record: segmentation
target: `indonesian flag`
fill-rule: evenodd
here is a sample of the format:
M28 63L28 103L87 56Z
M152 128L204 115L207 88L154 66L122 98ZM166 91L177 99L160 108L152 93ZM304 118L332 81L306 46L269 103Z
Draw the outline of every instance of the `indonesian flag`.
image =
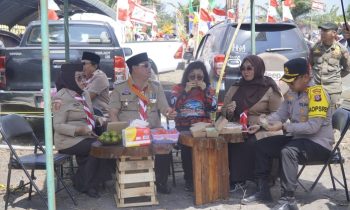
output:
M54 0L48 0L48 20L58 20L59 18L56 12L58 10L60 10L59 6L56 4Z
M290 7L285 5L284 3L282 7L283 11L283 21L294 20L290 10Z
M226 11L223 9L217 8L213 8L213 12L215 15L222 16L226 16Z
M212 20L212 18L208 10L209 6L208 0L201 0L200 3L200 19L205 22L211 22Z
M269 6L267 16L267 22L277 22L277 11L276 9L278 5L277 0L269 0Z
M123 21L127 21L129 17L129 4L128 0L118 0L117 3L117 10L118 20Z

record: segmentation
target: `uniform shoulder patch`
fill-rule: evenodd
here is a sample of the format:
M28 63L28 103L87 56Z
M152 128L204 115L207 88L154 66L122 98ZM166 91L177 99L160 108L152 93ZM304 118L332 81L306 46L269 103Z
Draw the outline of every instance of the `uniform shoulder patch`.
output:
M321 85L317 85L308 88L309 108L308 106L309 112L308 114L309 118L318 117L326 118L327 116L327 112L329 107L329 103L326 91L325 91Z

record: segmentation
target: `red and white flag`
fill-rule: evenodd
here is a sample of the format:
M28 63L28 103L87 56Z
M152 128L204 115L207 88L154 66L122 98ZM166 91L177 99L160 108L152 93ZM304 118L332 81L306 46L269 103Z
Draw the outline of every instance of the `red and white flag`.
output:
M312 0L311 9L314 10L321 11L325 11L325 5L323 1L324 0Z
M269 6L267 16L267 22L277 22L277 16L278 16L276 8L278 7L278 3L277 0L269 0Z
M60 10L59 6L56 4L54 0L48 0L48 20L58 20L59 18L56 12L58 10Z
M139 23L148 25L152 25L156 17L156 11L153 10L142 6L141 5L136 3L133 1L129 0L130 18L131 21Z
M282 6L283 17L283 21L294 20L292 15L290 9L293 5L295 6L293 2L293 0L285 0Z
M123 21L127 21L129 18L129 1L127 0L118 0L117 3L117 12L118 20Z
M211 22L212 20L212 18L209 12L209 4L208 0L201 0L200 3L200 20L204 21L205 22Z

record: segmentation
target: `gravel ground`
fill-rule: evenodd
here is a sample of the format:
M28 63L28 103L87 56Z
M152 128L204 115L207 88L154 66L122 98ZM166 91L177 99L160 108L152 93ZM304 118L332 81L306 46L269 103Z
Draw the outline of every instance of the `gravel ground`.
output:
M183 173L176 173L176 185L170 195L157 194L159 205L151 206L128 208L129 209L191 209L223 210L227 209L258 210L262 210L269 209L275 205L280 193L280 188L278 182L272 189L274 202L266 205L265 204L247 205L249 206L240 205L239 201L244 195L248 195L255 191L255 184L249 183L246 193L240 191L231 193L229 199L227 200L201 206L194 206L193 199L193 194L184 191ZM331 183L328 171L326 171L320 180L313 193L309 194L304 192L299 186L296 193L299 208L303 210L324 210L328 209L335 210L345 210L349 208L349 205L346 201L344 190L340 189L334 192L331 188ZM68 180L67 182L76 198L79 206L74 206L67 194L63 191L56 194L56 208L62 210L107 210L118 209L114 199L114 187L112 182L108 183L106 189L101 192L101 198L97 199L93 199L74 190ZM27 198L28 195L25 190L17 190L10 198L11 203L9 209L19 210L28 209L47 209L38 196L34 194L30 202ZM7 163L9 156L9 152L6 146L0 146L0 157L4 160L0 162L0 197L4 198L7 173ZM300 179L306 186L310 186L316 176L319 172L321 166L308 166L305 170ZM164 86L169 86L180 81L183 71L177 69L177 71L159 75ZM350 131L341 145L343 155L345 158L345 170L349 180L348 172L350 169ZM12 180L10 185L12 188L18 186L22 179L26 180L22 171L14 170L12 176ZM40 188L45 192L45 180L46 174L42 171L36 174ZM334 166L333 171L336 176L340 178L340 166ZM4 199L0 199L0 209L4 209ZM28 153L28 150L20 150L23 154ZM173 179L169 176L169 185ZM180 165L174 166L180 169ZM177 155L173 157L180 159Z

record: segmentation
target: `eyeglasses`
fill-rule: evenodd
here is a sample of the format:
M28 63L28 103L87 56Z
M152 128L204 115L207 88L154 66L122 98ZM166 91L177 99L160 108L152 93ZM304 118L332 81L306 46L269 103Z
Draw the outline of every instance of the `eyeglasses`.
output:
M204 76L203 78L203 75L191 74L193 75L189 75L189 79L192 80L196 80L200 81L203 80Z
M76 76L75 78L78 82L82 82L86 81L86 77L82 75L78 75L80 76Z
M83 65L87 65L92 63L91 62L82 62Z
M150 63L148 62L146 63L141 63L136 66L148 68L151 67Z
M240 71L246 70L250 71L253 70L254 67L250 66L242 66L240 69Z

